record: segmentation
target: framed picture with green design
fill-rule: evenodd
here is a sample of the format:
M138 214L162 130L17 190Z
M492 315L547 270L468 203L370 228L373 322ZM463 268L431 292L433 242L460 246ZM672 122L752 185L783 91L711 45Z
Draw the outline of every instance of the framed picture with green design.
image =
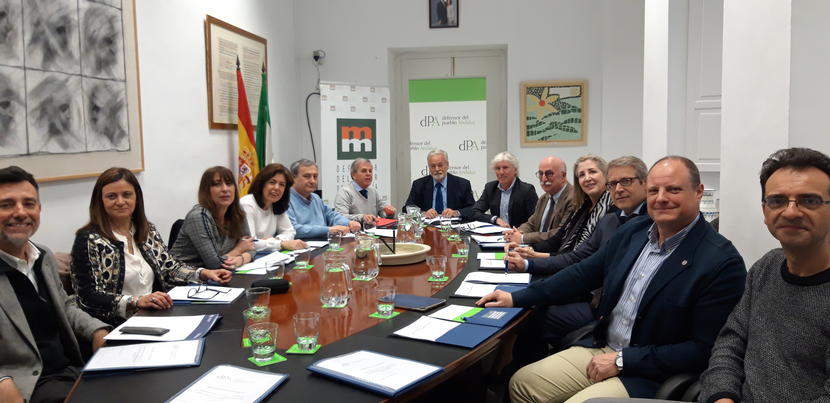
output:
M526 82L520 83L520 102L521 106L520 125L521 146L580 146L586 144L587 136L585 123L587 119L587 80L576 80L574 81L546 81Z

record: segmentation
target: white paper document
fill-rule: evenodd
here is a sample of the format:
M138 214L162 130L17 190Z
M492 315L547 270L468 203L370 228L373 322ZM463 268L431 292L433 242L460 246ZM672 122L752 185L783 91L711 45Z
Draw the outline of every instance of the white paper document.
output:
M476 228L472 229L471 231L477 234L500 234L510 229L508 228L497 226L483 226Z
M396 335L409 338L424 340L434 341L456 327L461 323L438 319L427 316L422 316L410 325L398 330L393 333Z
M230 304L235 300L244 292L245 288L236 288L208 285L194 285L190 286L176 286L167 293L176 303L186 302L193 303L193 302L211 304Z
M487 226L492 226L492 224L486 222L478 221L472 221L474 222L470 222L462 224L460 226L463 230L467 230L468 231L472 230L476 228Z
M374 229L367 230L367 232L371 233L378 236L391 238L396 236L395 235L395 230L391 229L372 228Z
M313 365L336 375L340 375L371 385L379 386L384 389L397 391L437 371L441 368L419 362L367 351L357 351L352 353L319 361Z
M105 336L105 340L137 340L160 341L174 341L198 338L203 337L210 329L216 321L218 315L193 315L189 316L133 316ZM164 335L158 336L122 333L120 330L125 327L157 327L169 329Z
M276 251L259 258L254 261L248 263L241 266L235 270L235 273L242 274L267 274L265 269L268 264L275 263L279 263L288 264L294 261L294 257L292 255L283 253Z
M479 242L479 247L483 249L485 248L494 249L502 249L508 244L505 242L481 242L480 244Z
M484 296L496 290L497 284L485 284L462 282L454 293L455 296L464 297L474 297L479 298Z
M506 261L501 259L483 259L479 261L479 269L505 269Z
M477 259L482 260L503 260L503 256L505 256L505 252L481 252L477 253Z
M265 372L228 365L218 365L203 375L168 401L170 403L200 403L259 402L289 376L284 374Z
M530 284L530 273L505 273L483 272L471 272L465 277L464 282L474 282L490 284Z
M439 217L431 218L432 219L425 218L424 217L423 222L427 224L431 224L442 221L458 221L462 220L458 217L448 217L450 218L445 217L437 216Z
M306 241L306 244L312 249L324 247L328 245L328 241Z
M481 243L482 243L505 242L506 241L503 236L491 236L475 235L471 235L471 238L475 240L476 242Z
M451 321L455 318L475 308L469 306L457 305L453 304L439 310L427 316L438 319L442 319Z
M132 344L128 345L101 348L94 354L85 367L83 371L104 371L111 370L189 366L198 365L201 359L204 339L167 342Z

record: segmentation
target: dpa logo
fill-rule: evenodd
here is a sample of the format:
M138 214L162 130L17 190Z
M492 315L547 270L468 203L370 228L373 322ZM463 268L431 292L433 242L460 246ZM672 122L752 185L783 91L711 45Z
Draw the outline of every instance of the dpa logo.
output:
M361 157L368 159L373 159L377 158L377 145L376 120L372 119L337 119L337 156L338 160L348 160Z

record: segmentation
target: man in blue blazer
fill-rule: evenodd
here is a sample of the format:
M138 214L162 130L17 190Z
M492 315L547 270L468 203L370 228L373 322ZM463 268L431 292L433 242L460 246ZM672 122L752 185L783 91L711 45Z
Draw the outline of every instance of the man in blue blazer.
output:
M447 172L449 166L447 153L443 150L437 149L429 152L427 159L430 175L413 181L411 189L403 210L404 212L406 206L416 206L420 208L426 218L434 218L439 216L469 218L474 200L469 180L451 174Z
M731 243L712 229L699 212L699 203L703 190L697 167L687 158L672 156L658 161L650 170L647 180L647 207L649 215L634 219L618 229L617 234L592 256L514 294L499 291L489 294L476 303L488 306L523 306L563 304L601 286L605 289L597 310L599 320L592 339L581 340L578 345L520 369L510 380L510 394L514 402L539 401L563 401L570 398L580 401L596 397L653 397L660 383L673 374L688 372L700 372L705 369L717 334L742 294L746 276L743 260Z
M509 152L501 152L495 156L491 162L491 167L495 172L497 180L487 183L479 199L472 208L472 220L487 222L507 228L520 226L526 222L534 212L538 197L533 185L522 181L518 178L519 164L518 159Z

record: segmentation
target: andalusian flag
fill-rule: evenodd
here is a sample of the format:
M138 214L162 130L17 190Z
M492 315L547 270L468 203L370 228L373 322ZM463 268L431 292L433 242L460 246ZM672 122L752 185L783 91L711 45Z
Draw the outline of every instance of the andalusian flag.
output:
M240 67L239 59L237 56L237 67L236 72L237 78L238 100L238 141L239 145L238 164L238 191L240 196L247 194L249 186L259 170L251 120L246 94Z
M260 97L258 111L258 117L256 129L255 143L257 156L260 170L266 165L266 139L270 131L270 124L271 126L268 102L267 87L267 77L265 65L263 63L261 77L262 85L260 93Z

